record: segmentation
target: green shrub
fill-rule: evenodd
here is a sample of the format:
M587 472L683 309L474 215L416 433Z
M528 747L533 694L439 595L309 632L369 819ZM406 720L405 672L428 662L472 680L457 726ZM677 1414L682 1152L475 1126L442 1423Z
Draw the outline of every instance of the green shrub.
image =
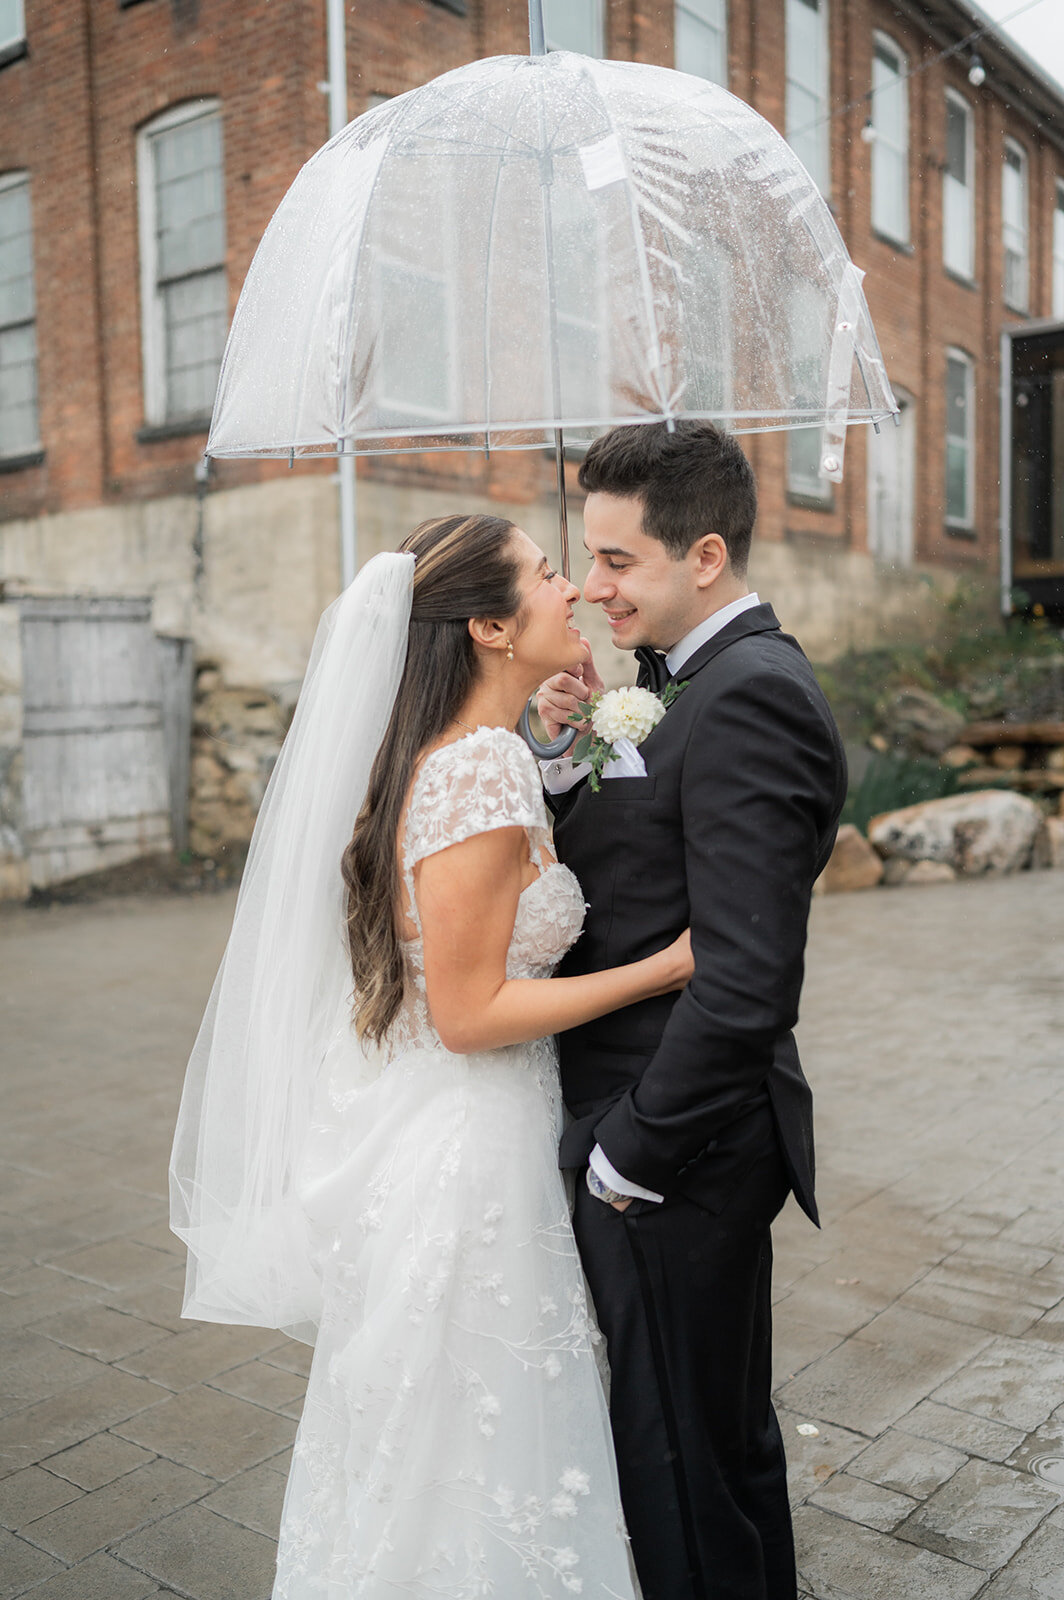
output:
M876 752L871 756L859 777L852 778L841 820L855 825L866 835L870 819L880 813L957 793L960 787L957 772L928 759L902 757L888 752Z

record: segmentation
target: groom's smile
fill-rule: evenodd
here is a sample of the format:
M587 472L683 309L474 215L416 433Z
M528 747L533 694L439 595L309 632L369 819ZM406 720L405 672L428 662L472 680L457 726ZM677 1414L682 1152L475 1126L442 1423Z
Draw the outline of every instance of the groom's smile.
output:
M630 651L644 644L666 652L710 613L732 598L727 569L715 575L708 574L701 550L704 541L696 541L685 556L676 557L661 541L643 531L643 497L591 492L584 506L585 545L592 563L583 591L586 602L602 606L616 647Z

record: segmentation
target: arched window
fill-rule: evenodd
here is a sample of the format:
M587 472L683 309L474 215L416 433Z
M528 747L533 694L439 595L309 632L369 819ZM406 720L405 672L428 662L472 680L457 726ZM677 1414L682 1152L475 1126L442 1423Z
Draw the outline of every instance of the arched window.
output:
M877 32L874 36L872 73L871 119L875 136L872 145L872 224L877 231L901 243L909 243L909 152L907 58L887 35Z
M967 100L953 89L947 89L945 100L946 128L946 164L943 176L943 263L948 271L969 282L974 276L974 157L973 112Z
M1028 308L1029 283L1028 232L1028 175L1027 156L1023 146L1010 139L1006 139L1002 172L1002 209L1004 266L1003 277L1004 297L1008 307L1024 313Z
M228 320L225 262L226 236L221 112L217 100L200 100L168 111L148 124L137 136L142 296L142 332L145 420L154 425L206 421L212 408Z

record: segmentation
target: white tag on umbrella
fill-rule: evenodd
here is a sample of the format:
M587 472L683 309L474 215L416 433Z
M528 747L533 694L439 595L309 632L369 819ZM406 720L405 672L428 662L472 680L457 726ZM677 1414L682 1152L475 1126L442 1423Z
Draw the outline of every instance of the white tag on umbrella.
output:
M616 135L610 135L595 144L581 148L578 153L583 167L586 185L589 191L594 191L615 182L625 180L626 168L620 144Z

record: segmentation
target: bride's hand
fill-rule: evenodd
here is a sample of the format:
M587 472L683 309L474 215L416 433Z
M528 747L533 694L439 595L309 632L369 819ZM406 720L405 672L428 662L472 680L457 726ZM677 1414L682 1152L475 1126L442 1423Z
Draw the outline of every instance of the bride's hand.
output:
M673 943L666 947L653 959L661 963L662 971L661 993L681 991L686 986L694 972L694 966L690 930L686 929Z

